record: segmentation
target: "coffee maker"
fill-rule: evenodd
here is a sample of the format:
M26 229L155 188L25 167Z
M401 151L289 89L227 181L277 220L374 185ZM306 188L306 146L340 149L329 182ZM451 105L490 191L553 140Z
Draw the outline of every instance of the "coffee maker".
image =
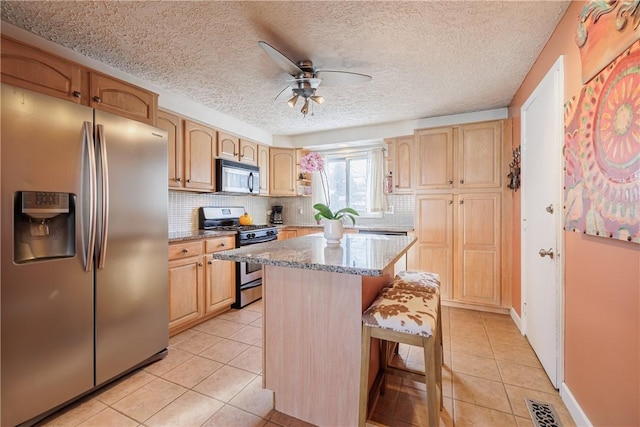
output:
M272 206L272 211L270 220L271 224L283 224L282 214L282 210L283 206L279 205L275 205L277 206Z

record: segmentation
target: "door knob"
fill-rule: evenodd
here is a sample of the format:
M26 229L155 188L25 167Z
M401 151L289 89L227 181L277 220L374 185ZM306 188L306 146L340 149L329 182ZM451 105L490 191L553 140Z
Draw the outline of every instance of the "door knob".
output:
M554 257L554 253L552 248L551 248L547 250L541 249L539 252L540 257L542 257L549 256L552 260Z
M546 212L551 213L549 214L553 214L554 211L553 204L551 204L545 208Z

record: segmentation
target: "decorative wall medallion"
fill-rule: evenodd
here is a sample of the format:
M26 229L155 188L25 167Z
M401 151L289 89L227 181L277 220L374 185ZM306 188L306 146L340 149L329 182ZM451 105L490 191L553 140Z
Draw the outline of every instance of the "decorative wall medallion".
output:
M583 88L579 97L565 104L565 229L640 243L640 42L636 42Z
M616 0L597 1L593 0L587 2L581 12L576 32L576 42L580 50L582 66L582 82L586 83L611 62L624 50L640 39L640 0L628 0L624 1Z

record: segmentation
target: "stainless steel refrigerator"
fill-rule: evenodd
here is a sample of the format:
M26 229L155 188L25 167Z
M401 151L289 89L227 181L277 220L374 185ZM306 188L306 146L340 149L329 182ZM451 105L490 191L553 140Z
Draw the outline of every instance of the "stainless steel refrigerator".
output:
M1 426L35 422L40 416L141 365L164 355L168 342L168 245L166 169L167 165L167 135L163 130L91 108L2 84L0 157L1 163L1 253L1 348Z

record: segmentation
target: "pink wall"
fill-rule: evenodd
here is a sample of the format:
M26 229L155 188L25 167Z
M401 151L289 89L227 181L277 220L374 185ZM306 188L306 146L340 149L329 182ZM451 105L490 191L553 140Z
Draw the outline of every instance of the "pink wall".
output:
M640 426L640 245L565 231L565 383L591 422L597 426ZM537 85L560 55L564 55L565 79L565 100L579 93L582 86L580 55L574 40L577 21L584 2L573 2L516 94L509 108L509 114L513 119L513 146L521 144L520 109ZM514 196L513 279L512 305L519 314L521 302L520 279L520 192Z

